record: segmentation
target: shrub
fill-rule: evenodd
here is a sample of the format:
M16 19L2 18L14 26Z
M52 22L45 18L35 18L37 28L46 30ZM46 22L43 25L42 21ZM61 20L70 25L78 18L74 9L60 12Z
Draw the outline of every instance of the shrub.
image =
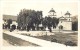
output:
M77 46L77 44L71 41L66 41L68 42L65 42L66 47L67 45L72 46Z
M57 39L53 39L52 37L51 42L57 42Z

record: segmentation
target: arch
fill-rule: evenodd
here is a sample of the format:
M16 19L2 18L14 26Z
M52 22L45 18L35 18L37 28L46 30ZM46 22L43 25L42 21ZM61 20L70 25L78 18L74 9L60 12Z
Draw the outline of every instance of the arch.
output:
M63 28L62 24L61 26L60 24L59 29L61 29L62 31Z

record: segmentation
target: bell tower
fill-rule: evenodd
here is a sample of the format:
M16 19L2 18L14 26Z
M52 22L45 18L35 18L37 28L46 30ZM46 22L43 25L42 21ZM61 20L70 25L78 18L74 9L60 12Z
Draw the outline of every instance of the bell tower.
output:
M70 17L71 15L68 10L65 14L66 17Z
M68 10L65 14L65 16L67 20L68 21L72 21L71 19L71 15Z
M56 13L54 9L52 7L50 11L49 10L49 15L47 16L54 17L56 16Z

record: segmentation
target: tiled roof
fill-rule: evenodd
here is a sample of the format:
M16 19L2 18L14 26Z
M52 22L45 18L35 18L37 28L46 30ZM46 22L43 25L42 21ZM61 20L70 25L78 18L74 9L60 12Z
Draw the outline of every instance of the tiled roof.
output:
M17 16L9 15L3 15L3 20L4 20L13 19L11 20L17 21Z

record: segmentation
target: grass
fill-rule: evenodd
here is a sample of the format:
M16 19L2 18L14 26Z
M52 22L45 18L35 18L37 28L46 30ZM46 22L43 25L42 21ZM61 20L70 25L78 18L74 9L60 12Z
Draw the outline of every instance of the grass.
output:
M78 35L77 35L78 33L62 33L61 32L59 33L59 32L56 33L55 31L55 35L50 35L49 37L48 35L44 35L44 36L32 36L32 37L39 38L39 39L43 39L43 40L51 41L52 39L56 39L57 40L57 43L65 44L66 42L71 41L74 42L76 44L75 46L77 46L77 43L78 43ZM29 35L26 35L26 36L29 36ZM24 34L25 35L25 34Z
M3 39L5 40L10 44L14 46L39 46L39 45L26 41L22 40L22 39L11 36L4 33L3 34Z
M52 32L56 35L49 35L37 36L30 36L33 37L41 39L48 41L52 41L50 40L55 39L57 40L57 43L64 44L64 46L66 42L70 41L75 43L76 45L74 46L77 46L78 40L78 33L73 32L75 33L68 33L56 32ZM9 38L11 37L7 35L6 37L3 32L3 37L4 39L8 39L8 41L12 42L13 45L16 44L20 46L25 46L29 45L28 46L32 45L35 46L39 46L37 45L26 41L19 39L14 38L16 37ZM21 35L29 36L31 35L23 34ZM55 40L54 42L56 42Z

